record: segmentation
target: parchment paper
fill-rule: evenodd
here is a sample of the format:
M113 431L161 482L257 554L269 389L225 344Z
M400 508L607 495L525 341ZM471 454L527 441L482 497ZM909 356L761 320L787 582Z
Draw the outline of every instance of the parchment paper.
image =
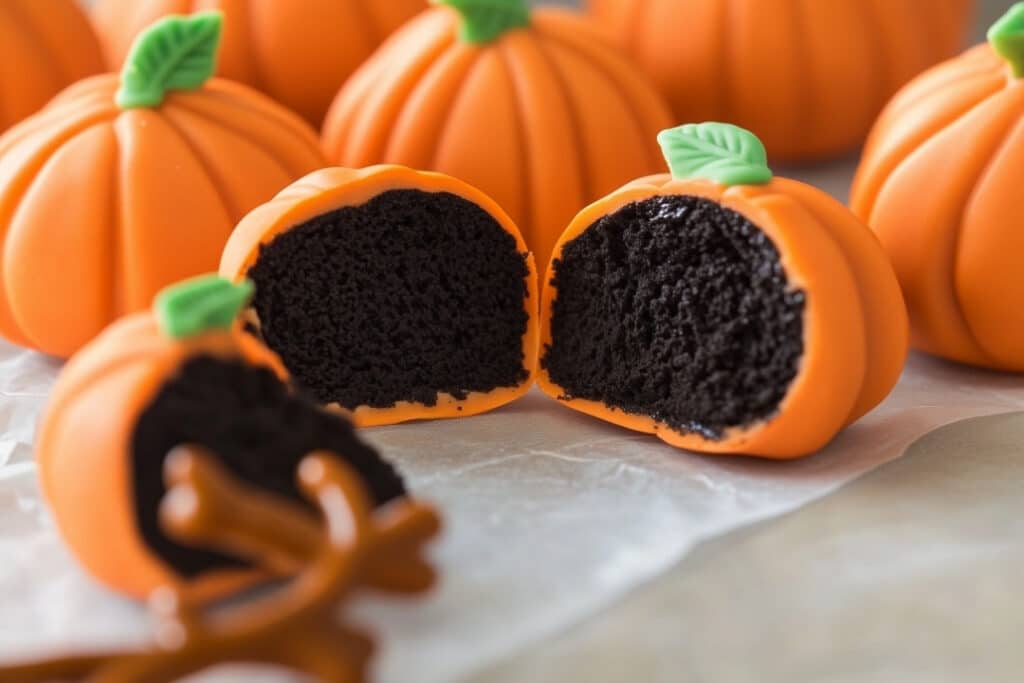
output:
M879 409L842 434L828 449L810 459L788 464L692 455L574 413L535 393L504 409L481 417L370 430L365 435L401 466L415 492L440 505L448 530L434 552L445 578L437 593L420 604L361 601L356 616L382 634L384 649L378 663L379 679L395 683L453 681L577 622L677 561L698 541L801 506L903 452L912 441L936 427L966 417L1024 409L1024 383L1020 378L964 368L914 356L897 390ZM56 537L37 492L31 456L33 426L58 367L39 355L0 347L0 657L25 656L73 646L113 645L145 641L148 629L143 609L107 593L81 572ZM224 681L289 680L281 676L221 671L202 680Z

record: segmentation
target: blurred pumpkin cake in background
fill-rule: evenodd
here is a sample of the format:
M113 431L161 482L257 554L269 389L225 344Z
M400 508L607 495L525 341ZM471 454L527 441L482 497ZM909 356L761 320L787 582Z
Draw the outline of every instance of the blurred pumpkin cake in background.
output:
M120 68L138 34L156 20L175 14L189 14L198 11L221 11L224 16L224 43L217 66L217 75L248 85L259 90L303 116L312 126L318 126L338 89L383 40L405 21L428 7L426 0L95 0L92 12L110 68L116 70Z
M691 122L714 120L731 122L752 131L762 140L773 160L790 162L812 161L857 150L875 117L895 90L926 68L957 53L966 40L974 2L966 0L587 0L591 13L655 82L670 102L677 120Z
M56 94L79 79L101 73L104 69L99 43L85 14L75 0L50 0L46 3L35 0L4 0L0 5L0 63L5 65L0 84L0 133L40 109Z

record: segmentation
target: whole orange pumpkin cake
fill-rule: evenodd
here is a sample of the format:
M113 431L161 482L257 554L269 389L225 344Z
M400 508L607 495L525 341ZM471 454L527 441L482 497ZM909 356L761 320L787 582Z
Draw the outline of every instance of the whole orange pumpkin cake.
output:
M766 164L764 146L749 132L726 124L701 124L665 131L660 137L673 174L640 179L582 211L558 242L542 295L540 387L567 406L635 430L656 434L670 444L698 451L788 458L806 455L823 447L838 431L870 410L888 394L900 375L907 349L907 318L897 281L876 238L845 207L823 192L795 181L774 177Z
M592 14L644 72L652 78L670 102L678 121L722 120L735 123L756 133L774 158L789 161L811 161L848 152L860 146L873 120L890 96L921 71L957 53L968 33L974 0L586 0Z
M122 73L100 75L79 82L61 93L46 109L9 130L0 140L0 335L14 343L60 357L69 357L120 315L145 309L159 290L176 281L216 269L223 246L238 220L289 183L324 164L314 132L298 117L254 90L225 80L210 79L223 27L220 14L208 14L164 19L141 35Z
M164 471L167 457L177 446L197 446L211 451L227 471L242 482L291 501L311 515L315 514L299 491L295 476L298 463L312 451L328 451L343 459L360 474L377 504L405 495L401 477L373 449L358 439L349 421L296 392L278 358L244 330L236 317L252 293L252 283L233 284L213 276L187 281L161 292L151 311L128 316L111 326L69 362L59 377L41 422L36 452L42 488L64 540L89 571L114 589L140 596L169 581L190 583L198 592L219 593L244 576L244 562L228 553L185 546L167 536L159 523L159 507L166 494Z
M235 281L249 277L257 286L250 317L252 328L279 355L298 383L320 401L352 412L358 425L384 424L414 419L470 415L494 408L523 394L532 382L536 359L537 280L533 259L515 225L493 201L473 187L448 176L393 166L378 166L362 170L326 169L305 177L245 218L228 241L220 274Z

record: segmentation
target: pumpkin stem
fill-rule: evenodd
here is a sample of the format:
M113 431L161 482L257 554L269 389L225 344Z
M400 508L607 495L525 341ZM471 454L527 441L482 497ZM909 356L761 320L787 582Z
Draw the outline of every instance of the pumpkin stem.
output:
M1024 78L1024 2L1018 2L1009 9L1007 13L992 26L988 33L988 40L993 49L1010 64L1015 78Z
M189 16L171 16L154 23L136 38L121 72L121 86L116 95L116 103L123 109L153 107L161 105L169 90L197 90L210 78L216 68L216 57L221 39L223 19L220 12L202 12Z
M530 9L526 0L431 0L435 4L451 7L462 15L460 34L462 41L471 43L484 44L492 42L508 31L528 26L530 22Z
M690 124L663 131L657 137L673 177L678 180L700 179L711 180L728 186L739 185L760 185L769 183L774 177L767 164L767 155L763 144L753 133L730 124L710 122L699 124Z
M169 287L159 293L154 303L154 309L161 328L166 335L175 339L180 339L198 336L210 331L230 329L251 298L254 288L252 281L244 280L236 284L214 274L190 279Z

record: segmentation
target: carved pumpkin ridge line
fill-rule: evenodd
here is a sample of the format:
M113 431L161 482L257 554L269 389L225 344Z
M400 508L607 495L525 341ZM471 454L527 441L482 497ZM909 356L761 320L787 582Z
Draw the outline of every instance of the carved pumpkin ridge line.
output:
M297 169L288 168L271 147L268 142L261 137L242 135L235 129L209 115L204 111L195 108L183 101L175 102L174 110L185 112L202 120L205 124L221 130L238 142L258 151L265 158L269 165L273 165L284 175L294 177L301 172ZM225 206L231 210L232 221L236 222L245 214L235 212L235 206L225 200Z
M438 168L442 145L446 128L460 95L464 89L468 75L475 69L484 53L476 50L464 66L461 74L455 80L457 84L453 92L447 97L445 107L438 119L440 129L435 131L430 137L432 144L428 146L429 151L423 156L429 160L425 162L424 168ZM414 88L406 99L401 108L399 115L396 119L396 124L392 129L387 142L385 158L393 158L397 156L393 152L399 123L407 116L411 116ZM437 58L423 76L429 75L433 69L443 66L447 67L450 56L463 49L463 45L459 42L452 42Z
M646 117L628 95L617 84L624 82L615 78L607 63L596 57L600 52L589 54L579 46L566 40L561 36L552 32L546 34L551 41L576 54L594 68L611 87L611 90L620 95L632 120L638 131L647 131L658 126L651 126L652 122L646 121ZM657 145L646 145L644 154L648 156L651 168L658 168L663 166L663 159ZM589 202L592 197L588 197L584 201Z
M895 102L897 106L889 109L883 113L886 119L890 119L894 116L900 114L909 109L920 107L928 108L926 101L936 96L945 94L947 90L960 88L970 81L993 76L1001 76L1002 71L1001 67L996 67L992 64L986 64L970 70L958 71L950 78L937 81L909 98L902 98ZM993 88L993 93L1001 87L1002 83Z
M868 225L872 225L879 198L895 174L910 158L919 149L923 147L977 109L983 106L992 98L999 94L1000 88L996 87L993 92L977 102L970 104L961 110L957 110L938 127L925 133L919 139L915 138L917 144L907 145L907 149L904 154L895 155L896 159L886 164L888 171L874 190L864 201L864 207Z
M957 280L958 263L960 255L960 245L966 225L967 211L975 205L979 191L988 179L993 176L998 162L1003 158L1006 148L1024 133L1024 117L1018 116L1001 135L999 141L973 184L966 200L961 207L956 228L952 269L953 276L951 283L957 307L964 319L964 323L974 342L985 357L997 361L999 355L991 353L981 341L964 309ZM1024 97L1020 97L1019 110L1024 103Z
M243 105L237 99L226 97L227 93L220 92L209 88L191 94L189 99L181 98L173 99L173 106L186 110L223 129L238 133L237 120L225 121L213 115L208 111L192 106L189 100L209 99L216 102L219 106L233 106L277 128L288 127L292 133L302 132L301 136L308 145L307 151L319 157L323 157L320 146L314 135L310 135L304 120L301 126L296 125L299 120L274 117L264 108L251 106L248 102ZM307 169L301 168L288 168L284 166L285 159L280 159L276 149L270 148L271 141L264 136L249 141L274 159L282 168L286 168L289 174L294 176L302 173Z
M24 164L15 178L20 179L25 188L7 208L0 198L0 242L6 244L10 234L11 224L29 195L29 190L40 179L42 170L54 154L79 135L95 126L102 125L108 117L106 112L81 112L79 118L61 122L64 126L57 135L49 135L44 145L35 144L31 162ZM21 344L23 340L32 339L22 328L20 320L16 317L11 300L11 293L5 282L0 281L0 332L10 341ZM28 135L22 140L17 141L16 145L30 144L32 135L41 135L44 131L40 130ZM7 316L14 327L10 329L4 329L3 318ZM2 271L2 263L0 263L0 279L4 279ZM6 253L1 256L5 261L8 257Z
M858 269L847 253L847 245L836 237L831 227L819 219L819 213L797 195L788 194L789 187L798 183L782 178L773 181L773 185L764 185L753 187L741 187L745 200L769 217L768 223L779 223L771 218L774 208L782 201L788 201L795 210L801 214L822 240L832 246L852 284L852 299L845 303L850 309L855 305L858 311L856 319L862 322L861 347L863 351L863 372L858 374L856 391L852 392L852 397L849 409L841 424L843 429L852 422L867 381L871 361L867 352L870 347L867 337L866 306ZM807 273L799 273L800 268L786 267L790 257L789 250L769 236L762 223L752 221L776 247L780 255L780 261L790 288L803 293L806 305L803 314L803 326L804 352L797 367L797 374L787 388L787 392L773 417L768 418L766 424L783 413L797 385L810 371L807 366L807 350L813 346L809 336L816 322L813 317L815 306L815 295L812 287L806 283L801 286L794 284L794 270L804 277Z
M852 273L855 287L856 302L860 310L859 319L865 321L864 329L865 371L860 381L860 386L850 412L843 425L848 426L864 415L858 413L873 371L878 372L878 368L872 365L878 360L869 352L872 348L870 336L873 331L884 335L888 330L870 330L866 320L869 320L867 295L863 279L865 275L859 264L850 256L853 252L849 242L841 237L832 222L822 209L821 205L808 201L803 197L804 187L787 179L780 178L776 181L787 188L797 200L802 210L806 212L817 225L817 229L831 240L840 254L848 272ZM807 297L811 296L811 292L806 292Z
M224 188L220 174L214 170L213 166L205 154L186 130L184 126L177 122L172 111L169 109L164 112L164 121L175 136L180 140L210 183L225 213L228 223L235 223L243 214L228 195Z
M1002 90L983 100L946 126L936 132L915 148L911 152L899 165L893 168L879 192L879 197L887 186L891 184L899 171L914 158L915 154L925 149L941 136L983 107L988 106L995 100L1012 92ZM969 190L953 225L952 261L945 265L955 274L957 253L966 210L975 192L978 182L985 174L992 163L993 159L990 155L979 171L973 183L969 184ZM954 282L951 278L948 284L948 293L955 305L954 315L961 331L979 356L990 361L994 360L980 343L968 321L961 305L960 297ZM1012 120L1002 134L995 136L997 149L1005 142L1008 130L1017 122Z
M516 133L521 143L520 147L524 156L524 162L519 170L521 178L521 203L523 220L528 226L525 230L528 235L527 242L532 245L535 240L533 227L536 222L532 183L534 174L532 165L536 156L531 148L529 132L525 122L529 117L524 110L523 99L524 92L517 76L517 70L514 65L514 56L509 54L510 48L504 40L496 43L495 51L502 65L506 77L512 88L512 111Z
M594 195L593 180L590 176L592 167L588 158L588 150L585 146L582 133L583 127L583 120L578 103L574 99L572 90L564 70L543 40L531 40L559 85L560 96L570 122L570 127L573 140L572 145L577 164L576 173L580 183L581 197L577 204L582 206L591 201ZM599 71L595 68L604 80L608 80L604 73Z
M125 224L123 203L124 197L121 180L124 166L124 149L120 136L120 132L115 120L110 127L116 146L116 162L112 166L113 181L111 185L109 228L109 247L114 266L111 270L109 300L113 302L113 310L110 319L115 319L123 315L126 311L125 303L122 298L125 264L125 255L122 248L124 240L122 232Z
M418 48L415 57L407 62L407 67L393 69L410 83L418 83L444 53L457 42L455 33L426 43ZM341 156L349 163L353 156L352 146L347 142L355 137L351 135L353 126L358 126L365 117L369 99L363 98L349 114L349 134L341 139L343 152ZM383 144L382 148L373 148L368 155L366 145L360 142L356 149L360 152L356 161L353 165L362 166L382 161L390 161L386 156L390 134L382 140ZM391 131L397 122L403 106L394 107L394 112L388 121L380 121L378 127ZM377 73L388 73L393 62L398 59L394 55L390 61L378 63ZM402 104L406 103L409 89L402 88ZM398 81L405 86L406 80ZM370 83L371 90L376 83Z
M384 46L368 58L364 63L336 93L322 127L322 148L331 162L354 166L361 164L351 162L355 152L352 131L359 120L366 102L366 93L375 89L382 73L393 68L398 57L395 51ZM447 13L436 9L423 12L394 34L405 40L434 32L444 33L443 27L448 20ZM425 46L418 44L416 50L428 55L435 49L439 55L456 41L454 32L429 41Z
M85 108L81 106L68 107L63 103L56 104L45 109L36 115L18 124L9 130L0 137L0 155L5 154L41 131L45 130L55 123L61 123L78 118L93 117L113 119L120 112L101 95L91 107Z

